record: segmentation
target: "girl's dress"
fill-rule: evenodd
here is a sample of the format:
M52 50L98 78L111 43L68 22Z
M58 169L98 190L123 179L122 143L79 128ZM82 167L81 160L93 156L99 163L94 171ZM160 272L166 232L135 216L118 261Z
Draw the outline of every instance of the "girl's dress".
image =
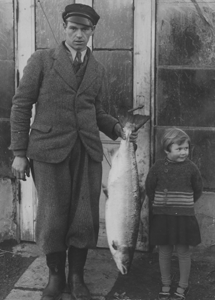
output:
M199 227L197 220L195 216L185 216L163 215L153 215L150 226L149 239L151 245L178 245L176 244L195 246L201 243L201 239Z
M151 167L146 180L146 193L149 198L150 208L150 223L149 240L151 245L178 245L176 244L195 246L201 243L200 229L195 215L194 204L200 196L202 192L202 181L200 173L195 164L188 159L183 162L173 162L167 159L159 160Z

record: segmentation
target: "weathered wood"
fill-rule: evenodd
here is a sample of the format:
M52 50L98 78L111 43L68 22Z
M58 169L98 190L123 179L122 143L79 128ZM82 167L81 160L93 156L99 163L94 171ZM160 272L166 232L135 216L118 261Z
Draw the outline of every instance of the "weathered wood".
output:
M16 68L19 72L21 78L22 77L23 71L28 59L35 50L35 29L34 6L34 0L23 0L17 2L19 10L19 17L17 25L17 34L16 38L17 42L16 64ZM21 198L20 209L20 226L21 240L34 241L34 231L35 209L36 196L32 176L26 182L20 181Z
M152 87L151 74L151 70L153 67L153 62L151 61L152 45L152 38L151 34L152 30L152 22L153 2L149 1L142 1L136 0L134 3L134 77L133 81L134 97L134 107L145 105L142 109L136 112L137 113L145 115L150 115L151 93ZM145 183L145 179L149 169L150 157L150 121L145 126L139 130L138 146L136 155L137 159L140 187L142 199L143 201L145 197L144 187ZM138 239L138 248L144 250L148 250L148 204L146 200L145 201L142 208L140 232Z

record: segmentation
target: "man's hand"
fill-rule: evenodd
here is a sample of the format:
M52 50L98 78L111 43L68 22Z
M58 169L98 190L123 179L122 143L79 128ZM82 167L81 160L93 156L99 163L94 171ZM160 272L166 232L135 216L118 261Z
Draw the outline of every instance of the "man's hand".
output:
M114 127L115 134L119 137L120 137L125 140L126 138L125 134L123 130L123 129L119 123L117 123Z
M12 172L14 176L18 179L25 181L26 181L26 176L29 177L30 175L30 168L28 159L25 157L16 156L14 159L12 166Z
M115 132L118 137L120 137L125 140L126 138L125 134L123 130L123 129L119 123L117 123L114 128ZM138 133L137 131L133 131L130 136L129 141L135 143L137 142Z

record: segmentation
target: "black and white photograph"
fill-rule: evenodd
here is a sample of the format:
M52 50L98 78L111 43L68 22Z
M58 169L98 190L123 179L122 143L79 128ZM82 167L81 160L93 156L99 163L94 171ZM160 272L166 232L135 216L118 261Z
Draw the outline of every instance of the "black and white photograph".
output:
M215 0L0 0L0 300L215 300Z

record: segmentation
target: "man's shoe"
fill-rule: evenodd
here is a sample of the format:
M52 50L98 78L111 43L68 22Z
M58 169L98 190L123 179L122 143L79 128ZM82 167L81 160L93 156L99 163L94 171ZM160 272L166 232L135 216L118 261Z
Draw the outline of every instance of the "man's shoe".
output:
M43 292L41 300L59 300L62 298L62 294L66 284L65 267L66 256L66 252L55 252L57 253L52 253L47 255L46 257L47 263L48 268L49 266L49 279L48 283Z
M88 249L79 249L74 247L70 247L68 253L69 269L68 284L70 288L71 294L71 299L74 300L91 300L91 296L89 291L84 281L84 268L87 256Z
M71 292L71 299L74 300L90 300L91 298L90 292L89 291L87 287L82 278L80 278L77 276L73 276L73 278L70 277L69 284Z

